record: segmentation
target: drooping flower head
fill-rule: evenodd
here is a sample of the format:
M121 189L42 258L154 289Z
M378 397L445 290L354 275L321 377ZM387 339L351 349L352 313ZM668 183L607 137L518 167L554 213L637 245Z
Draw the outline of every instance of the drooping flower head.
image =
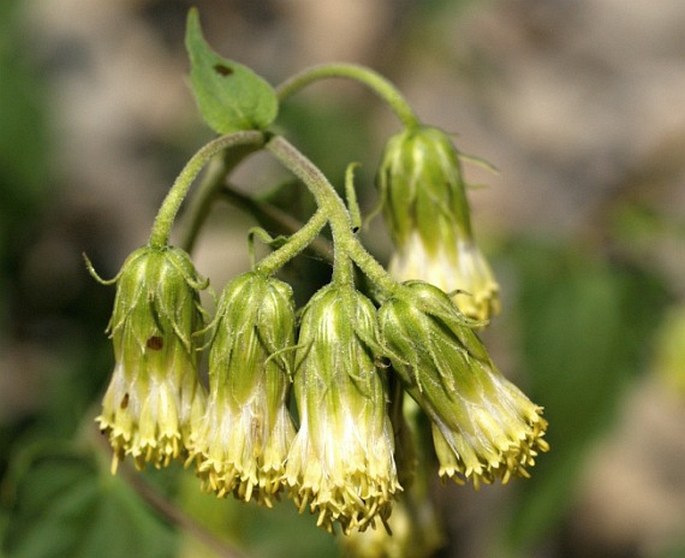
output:
M300 511L307 507L318 516L317 524L332 532L335 521L339 523L345 533L374 526L377 517L384 521L389 515L392 496L399 488L393 456L394 444L392 428L388 417L385 384L376 360L376 309L369 300L353 288L329 285L314 295L304 310L298 344L294 387L301 425L288 457L286 476Z
M251 272L237 277L226 286L219 301L213 328L209 356L209 395L205 414L191 435L191 455L196 459L198 475L203 479L204 488L215 492L220 496L232 493L241 500L254 500L269 507L283 484L284 465L295 431L286 407L286 397L292 368L295 321L291 286L279 280Z
M499 288L488 264L474 240L464 179L458 154L448 136L437 128L424 126L414 129L406 129L390 138L385 149L378 175L378 184L382 199L384 215L396 248L389 267L390 273L400 281L419 279L434 284L446 292L454 293L454 300L465 315L481 320L486 320L499 311Z
M434 445L440 464L439 475L457 480L472 480L476 487L482 482L489 483L499 477L505 484L512 475L528 477L527 467L534 465L537 452L547 451L548 446L543 437L548 423L541 417L542 409L533 403L495 368L485 349L471 328L473 324L460 313L446 294L435 287L420 281L409 281L380 307L379 316L381 336L389 356L406 389L432 421Z
M173 458L182 457L191 423L203 413L204 393L197 377L197 338L193 335L203 327L203 314L200 306L199 291L207 286L207 282L199 277L188 255L182 250L171 247L161 248L143 247L133 252L127 259L115 280L117 287L113 314L108 327L113 343L115 362L113 376L104 397L102 413L96 419L102 431L107 434L114 451L112 470L116 471L118 462L130 454L137 468L142 468L147 461L157 467L166 466Z

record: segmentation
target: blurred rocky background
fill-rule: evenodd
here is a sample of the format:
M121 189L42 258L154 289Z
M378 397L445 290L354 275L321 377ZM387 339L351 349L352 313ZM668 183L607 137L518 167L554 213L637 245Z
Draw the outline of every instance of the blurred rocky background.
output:
M665 558L685 556L685 9L682 0L223 0L197 1L208 42L219 52L252 67L274 84L314 62L343 61L367 64L396 82L424 121L454 133L457 148L493 163L499 174L467 163L470 192L477 234L503 285L503 312L483 335L501 369L546 407L552 452L542 457L530 480L479 490L436 483L434 491L446 543L435 556L478 558L486 556ZM0 531L6 556L232 556L212 536L253 556L335 556L337 551L310 521L286 511L269 512L203 497L181 471L146 474L145 479L186 513L180 521L120 480L102 476L79 442L95 427L90 421L110 373L112 352L103 333L114 293L88 277L81 255L85 251L103 276L112 277L129 252L145 242L157 207L182 165L212 135L201 123L186 81L188 63L183 44L185 17L191 3L181 0L3 0L0 4ZM290 101L277 122L338 185L348 161L362 162L358 184L367 212L375 202L373 175L385 138L399 128L391 113L368 92L353 84L331 81L313 86ZM195 261L218 291L227 278L249 266L245 233L254 220L228 205L219 203L198 243ZM247 192L267 188L286 176L264 158L239 170L237 181ZM365 232L368 243L383 261L390 249L379 219Z

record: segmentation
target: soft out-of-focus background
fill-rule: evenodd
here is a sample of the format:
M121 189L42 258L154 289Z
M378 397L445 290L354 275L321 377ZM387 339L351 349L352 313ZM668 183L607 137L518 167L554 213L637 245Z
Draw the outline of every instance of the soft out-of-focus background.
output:
M425 121L454 133L459 150L485 158L499 169L499 174L467 164L470 191L477 234L503 285L503 312L483 335L501 369L546 408L552 452L540 459L531 480L479 490L436 483L433 488L447 538L437 557L685 557L685 4L680 0L423 0L265 0L196 1L209 42L222 54L245 63L275 83L312 63L340 60L368 64L396 82ZM183 33L189 2L178 0L4 0L0 5L0 522L3 552L8 556L212 556L205 531L253 556L336 556L335 546L305 518L296 517L287 504L269 512L200 495L193 478L179 470L145 473L145 482L184 510L181 520L142 489L106 474L108 456L92 456L92 417L111 370L111 350L103 333L114 294L86 274L80 253L87 252L103 276L113 276L127 254L145 241L158 204L185 160L212 135L201 123L187 85ZM339 185L347 162L361 161L358 184L367 210L374 204L373 175L385 137L399 128L389 111L361 87L331 80L296 96L277 122ZM225 279L249 266L244 232L255 222L230 206L219 204L199 242L194 260L219 291ZM237 173L241 188L266 188L285 176L264 158ZM379 219L366 234L368 244L383 261L391 250Z

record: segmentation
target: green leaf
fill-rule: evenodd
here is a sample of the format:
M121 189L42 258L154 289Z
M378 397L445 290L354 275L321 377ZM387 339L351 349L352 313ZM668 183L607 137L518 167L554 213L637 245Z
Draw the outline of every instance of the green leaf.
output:
M3 549L7 558L58 558L62 557L83 558L94 556L101 558L118 558L122 556L134 556L142 558L162 558L172 556L177 545L177 537L171 528L159 520L128 486L120 478L109 475L88 456L63 454L36 457L15 483L15 503L10 512Z
M278 101L274 90L268 83L245 66L223 58L213 51L204 39L197 10L193 7L188 14L186 34L186 47L191 61L191 84L198 106L205 121L212 129L221 134L225 134L242 130L265 129L275 120L278 112Z

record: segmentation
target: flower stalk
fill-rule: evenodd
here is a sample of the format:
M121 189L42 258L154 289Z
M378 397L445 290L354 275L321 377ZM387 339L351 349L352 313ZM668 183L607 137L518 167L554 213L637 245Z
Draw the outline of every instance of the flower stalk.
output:
M302 71L289 78L276 88L277 97L282 101L310 84L323 79L336 78L350 79L366 86L382 99L394 112L406 128L413 128L419 125L419 120L412 108L399 91L392 83L371 69L360 65L345 63L330 63L313 66Z
M179 209L188 192L190 187L195 179L207 163L216 155L223 151L234 147L252 145L255 149L260 147L265 142L264 133L257 131L242 131L225 135L211 141L193 155L176 179L160 208L154 222L149 241L150 246L160 248L168 245L171 229Z

